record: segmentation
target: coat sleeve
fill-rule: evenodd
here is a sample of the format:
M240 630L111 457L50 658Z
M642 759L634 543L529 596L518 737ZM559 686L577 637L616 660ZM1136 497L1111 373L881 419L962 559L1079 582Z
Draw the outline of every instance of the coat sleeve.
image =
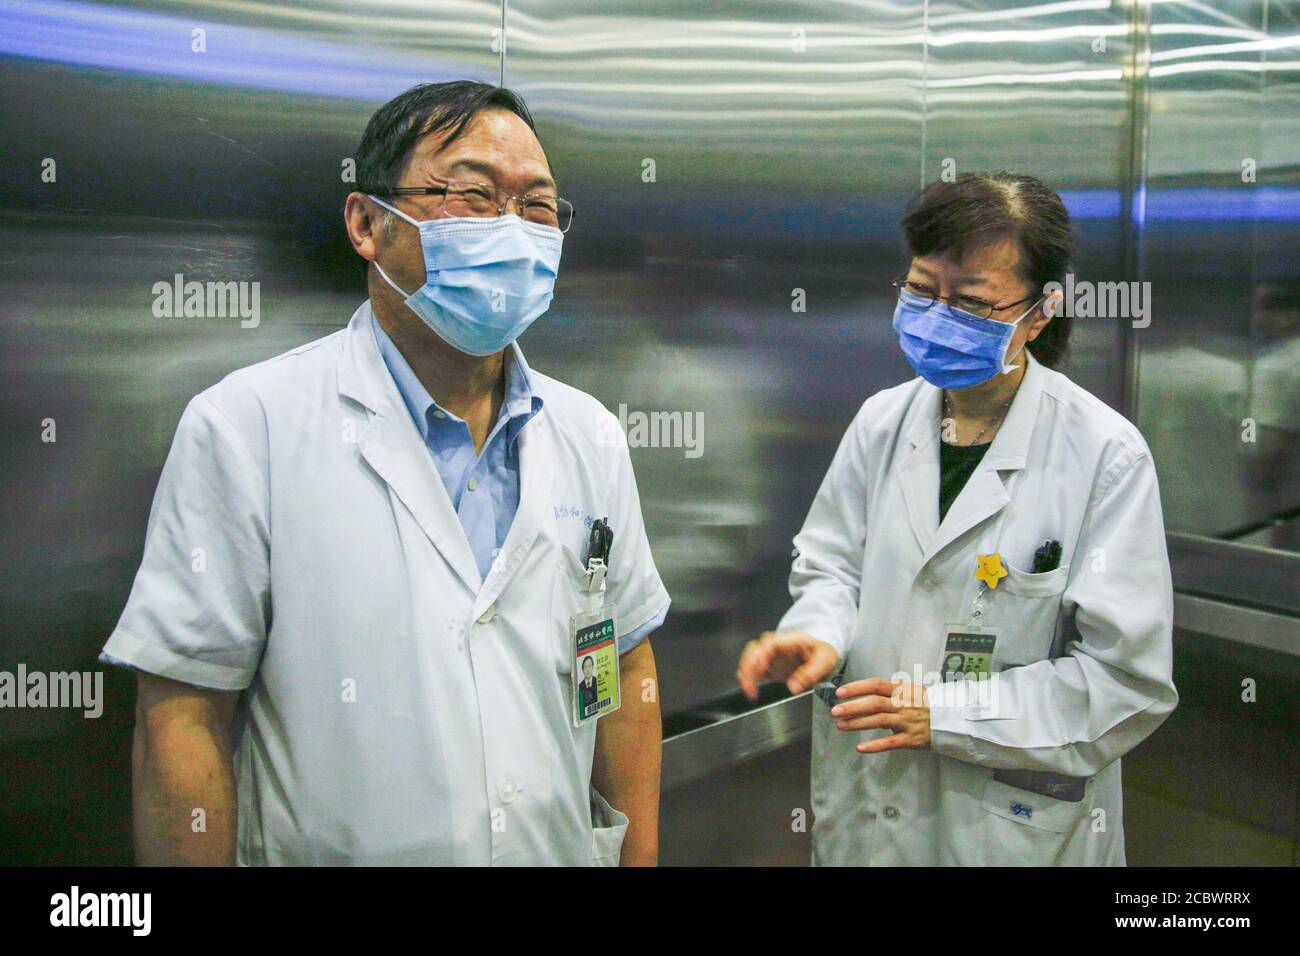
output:
M144 556L119 623L105 646L101 659L202 687L239 691L251 683L265 646L270 618L270 552L269 497L265 480L231 420L202 393L190 402L180 421L154 497L145 538Z
M1063 611L1074 612L1078 638L1070 643L1064 656L1002 671L992 677L988 698L975 704L962 699L962 682L930 688L932 748L940 754L998 769L1023 769L1089 777L1121 757L1153 732L1176 706L1178 698L1172 679L1172 585L1155 470L1148 452L1142 450L1120 460L1102 477L1073 560L1080 565L1063 594Z
M795 554L788 583L794 604L778 623L778 630L801 630L832 646L844 659L857 620L863 558L866 538L867 478L863 415L861 411L845 434L816 495L800 532L794 538Z

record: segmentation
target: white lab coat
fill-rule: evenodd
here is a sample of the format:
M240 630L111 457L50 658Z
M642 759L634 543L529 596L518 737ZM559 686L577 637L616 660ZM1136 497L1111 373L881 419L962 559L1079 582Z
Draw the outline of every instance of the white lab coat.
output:
M1172 679L1172 587L1155 472L1146 443L1131 424L1093 396L1031 357L1021 386L992 445L941 523L938 517L940 391L919 378L876 394L864 403L838 449L799 535L791 577L793 605L778 627L806 631L834 646L846 660L845 681L873 677L936 681L949 623L968 624L977 590L977 554L999 552L1010 575L984 597L983 622L1001 630L993 659L996 709L953 696L954 684L931 690L932 748L859 755L855 743L888 733L838 731L825 704L815 698L813 769L814 863L842 865L1123 865L1120 757L1156 729L1178 702ZM1083 800L1071 803L994 781L994 769L1046 771L1089 778ZM1054 538L1064 549L1057 570L1029 574L1036 548Z
M652 620L669 602L649 550L627 449L615 418L591 397L534 371L531 381L545 408L520 431L521 500L501 553L484 582L437 471L375 345L368 302L342 331L231 375L191 401L181 421L151 511L144 558L125 611L104 653L147 671L202 686L245 690L237 751L238 857L240 864L616 864L627 820L590 787L596 725L572 727L567 623L579 607L588 520L608 516L614 531L608 590L623 635Z

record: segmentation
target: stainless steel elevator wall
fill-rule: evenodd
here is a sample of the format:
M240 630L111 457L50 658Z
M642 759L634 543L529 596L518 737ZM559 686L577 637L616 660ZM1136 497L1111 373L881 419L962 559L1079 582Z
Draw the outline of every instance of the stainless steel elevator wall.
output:
M1300 191L1300 13L1295 4L1273 0L1229 0L1214 4L1158 4L1153 8L1147 200L1141 247L1144 279L1152 284L1151 327L1144 331L1138 366L1138 422L1152 447L1159 470L1170 529L1293 550L1300 547Z
M91 669L138 566L151 493L186 400L230 371L341 328L363 295L362 272L340 225L348 161L373 108L415 82L463 77L506 83L527 97L562 189L578 208L552 310L521 341L535 367L592 392L622 418L653 412L692 415L699 449L634 446L632 453L654 553L675 605L655 643L667 715L686 714L734 690L735 657L745 641L776 622L785 607L790 542L852 413L871 392L911 377L891 333L892 280L906 263L895 224L906 199L924 180L981 168L1010 167L1037 174L1062 192L1078 223L1080 278L1153 280L1155 313L1136 353L1137 415L1158 460L1170 529L1293 548L1300 456L1296 443L1300 279L1296 270L1300 72L1295 5L1282 0L1015 2L1008 0L815 0L629 3L612 0L360 0L345 2L3 0L0 9L4 205L0 206L1 485L7 516L0 541L1 668ZM103 859L116 859L126 814L121 756L105 758L105 727L125 740L132 714L119 708L95 728L65 710L2 711L0 738L32 854L83 859L101 836ZM260 283L261 323L244 329L237 318L155 318L151 289L175 276ZM1068 374L1115 406L1126 403L1125 351L1135 340L1120 319L1078 321ZM85 807L84 792L112 793L108 809ZM109 676L118 701L130 700L129 678ZM1135 8L1148 9L1152 28L1134 31ZM1256 422L1259 441L1241 442L1244 419Z

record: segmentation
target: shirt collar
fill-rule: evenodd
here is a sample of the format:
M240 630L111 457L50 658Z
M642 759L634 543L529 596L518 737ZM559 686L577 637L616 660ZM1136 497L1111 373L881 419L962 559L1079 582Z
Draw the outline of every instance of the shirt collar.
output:
M435 410L442 411L448 420L460 422L460 418L440 407L419 380L404 357L372 313L371 324L379 352L395 383L406 407L426 444L429 437L429 416ZM507 437L512 442L525 424L541 410L544 401L533 389L529 367L517 342L512 342L504 359L506 382L505 394L498 420L507 419Z

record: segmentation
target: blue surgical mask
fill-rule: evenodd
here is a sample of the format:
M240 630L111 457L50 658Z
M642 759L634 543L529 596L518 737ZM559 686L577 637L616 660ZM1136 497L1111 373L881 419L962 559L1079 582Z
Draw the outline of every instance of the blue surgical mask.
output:
M915 371L932 385L945 389L958 389L980 384L1000 373L1006 374L1016 370L1006 353L1019 322L1037 307L1037 302L1012 322L1000 322L957 309L941 305L902 289L893 320L903 353Z
M549 307L560 260L563 234L557 227L527 221L515 215L486 218L448 218L418 221L372 195L374 201L419 229L427 281L413 293L406 293L374 262L382 278L405 298L405 304L451 346L470 355L485 356L501 351L523 333Z

